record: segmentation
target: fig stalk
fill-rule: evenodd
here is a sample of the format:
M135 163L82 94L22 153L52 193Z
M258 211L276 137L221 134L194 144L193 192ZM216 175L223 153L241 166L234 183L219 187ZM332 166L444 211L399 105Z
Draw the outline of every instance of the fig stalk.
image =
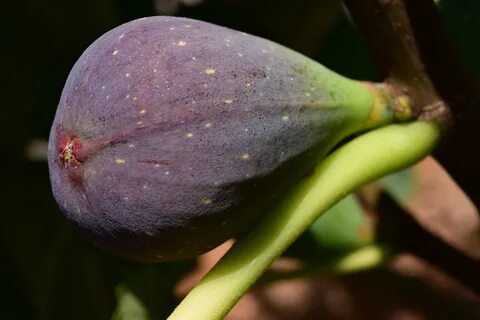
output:
M335 151L316 167L313 174L296 185L251 232L239 240L187 296L170 316L168 320L187 319L210 320L222 319L271 263L302 233L323 213L344 197L362 185L381 177L410 166L430 153L440 137L440 126L433 122L414 122L406 124L391 125L363 134Z

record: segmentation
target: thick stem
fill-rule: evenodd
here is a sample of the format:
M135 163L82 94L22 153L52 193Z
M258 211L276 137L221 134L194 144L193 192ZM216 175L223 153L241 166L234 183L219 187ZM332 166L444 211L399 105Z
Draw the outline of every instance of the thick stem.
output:
M190 319L209 320L222 319L241 297L277 257L324 212L343 197L360 186L392 172L405 168L427 155L435 145L439 137L439 127L432 122L415 122L408 124L387 126L367 133L353 140L337 150L316 167L312 175L307 177L288 193L276 207L244 238L240 239L220 261L187 296L168 319Z

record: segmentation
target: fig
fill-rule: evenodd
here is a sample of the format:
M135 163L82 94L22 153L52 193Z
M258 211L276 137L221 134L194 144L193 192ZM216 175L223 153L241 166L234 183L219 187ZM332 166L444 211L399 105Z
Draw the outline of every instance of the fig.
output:
M121 25L103 35L87 48L71 70L63 90L50 134L48 158L53 194L61 209L69 220L97 246L126 258L142 261L168 261L194 257L245 231L293 185L306 175L331 149L348 136L392 120L395 116L389 107L392 99L388 89L384 85L351 80L334 73L313 60L271 41L208 23L184 18L162 16L144 18Z

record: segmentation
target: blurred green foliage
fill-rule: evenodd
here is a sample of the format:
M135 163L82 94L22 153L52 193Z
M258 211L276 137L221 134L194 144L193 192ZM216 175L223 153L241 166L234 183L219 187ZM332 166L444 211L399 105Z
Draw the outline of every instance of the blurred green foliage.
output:
M366 245L373 240L373 235L371 223L365 214L357 199L352 194L335 205L311 226L309 231L313 234L318 243L322 244L322 247L333 250L345 250L345 251L357 249L358 247Z

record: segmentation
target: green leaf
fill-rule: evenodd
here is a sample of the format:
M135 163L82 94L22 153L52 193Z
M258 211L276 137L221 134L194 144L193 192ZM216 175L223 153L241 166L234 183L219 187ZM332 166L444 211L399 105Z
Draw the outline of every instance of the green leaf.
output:
M188 271L194 266L194 260L187 260L173 263L153 264L132 263L128 264L123 276L121 282L117 284L115 290L117 301L117 306L112 316L112 320L161 320L165 319L178 302L173 294L173 288L177 281Z
M359 202L354 195L349 195L330 209L313 224L309 230L314 237L317 243L322 247L327 249L342 250L351 250L369 244L372 240L373 232L369 218L365 215Z
M410 168L388 176L382 179L381 181L387 191L396 199L401 202L406 201L409 197L413 195L415 190L415 182L414 171Z
M352 194L343 199L331 208L315 222L289 247L283 255L315 263L329 263L330 260L335 260L346 253L372 243L375 231L372 220L363 210L356 196Z
M132 319L141 320L148 320L150 319L148 310L144 304L129 288L122 284L119 284L115 290L117 299L117 307L112 317L112 320L128 320Z

